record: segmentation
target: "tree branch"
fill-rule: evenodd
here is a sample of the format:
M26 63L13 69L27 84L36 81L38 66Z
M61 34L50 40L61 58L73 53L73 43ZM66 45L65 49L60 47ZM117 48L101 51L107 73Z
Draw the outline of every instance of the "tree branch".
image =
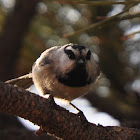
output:
M92 29L92 30L98 28L102 26L106 26L104 25L111 23L109 22L119 21L125 19L126 19L127 16L122 16L122 14L123 14L129 10L129 9L135 5L136 4L132 4L131 6L126 7L126 9L125 9L121 12L113 16L107 18L99 22L89 25L89 26L74 32L68 34L64 34L65 39L66 38L70 37L74 35L76 35L80 33L88 31ZM130 14L129 17L130 19ZM132 19L132 16L131 17Z
M43 132L48 133L49 133L65 140L85 140L98 139L102 140L107 139L125 139L123 140L130 139L140 139L140 131L136 129L127 128L121 127L109 127L97 126L88 122L79 116L79 114L74 114L57 105L52 104L50 101L35 94L29 92L19 87L14 87L13 85L7 84L0 82L0 111L21 117L27 119L36 124L40 126Z
M126 1L91 1L79 0L81 1L75 0L70 1L72 0L62 0L64 1L60 0L54 0L60 3L61 3L65 4L63 3L67 4L69 3L70 4L86 4L96 6L112 6L114 4L121 4L125 5L132 4L136 4L140 2L140 0Z
M131 38L135 35L140 33L140 30L138 30L138 31L130 33L130 34L122 36L121 39L123 40L127 40L125 39Z

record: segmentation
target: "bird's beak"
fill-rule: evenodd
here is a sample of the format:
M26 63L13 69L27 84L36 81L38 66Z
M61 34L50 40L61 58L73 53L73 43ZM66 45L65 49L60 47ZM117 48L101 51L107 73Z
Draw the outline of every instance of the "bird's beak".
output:
M77 64L80 65L84 65L85 64L85 60L82 58L81 58L77 60Z

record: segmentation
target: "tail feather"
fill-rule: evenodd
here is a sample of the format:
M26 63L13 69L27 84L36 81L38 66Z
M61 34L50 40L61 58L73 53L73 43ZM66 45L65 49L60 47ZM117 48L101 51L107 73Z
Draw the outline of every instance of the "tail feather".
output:
M32 77L32 73L31 73L24 75L14 79L9 80L4 83L7 83L12 84L12 85L21 87L27 89L32 85L33 85Z

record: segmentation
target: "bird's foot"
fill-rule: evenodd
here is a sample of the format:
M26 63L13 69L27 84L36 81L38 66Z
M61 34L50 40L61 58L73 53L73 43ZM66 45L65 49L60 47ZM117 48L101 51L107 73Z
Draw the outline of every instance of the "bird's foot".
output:
M78 114L77 114L80 118L80 119L84 125L88 126L88 122L86 118L81 110L71 103L69 104L74 107L78 112Z
M44 133L44 132L41 127L35 132L35 135L39 136Z
M48 100L52 108L56 108L56 103L55 103L53 95L50 94Z

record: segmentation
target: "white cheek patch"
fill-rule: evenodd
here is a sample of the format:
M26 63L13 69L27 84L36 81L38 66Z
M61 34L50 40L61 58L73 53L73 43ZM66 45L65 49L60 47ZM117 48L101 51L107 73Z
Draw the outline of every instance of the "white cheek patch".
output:
M62 67L65 66L66 62L67 64L69 60L67 55L66 54L62 54L60 58L60 64Z
M67 55L67 53L66 55L65 53L61 55L59 63L59 67L62 73L64 73L73 67L74 61L75 60L70 60Z

